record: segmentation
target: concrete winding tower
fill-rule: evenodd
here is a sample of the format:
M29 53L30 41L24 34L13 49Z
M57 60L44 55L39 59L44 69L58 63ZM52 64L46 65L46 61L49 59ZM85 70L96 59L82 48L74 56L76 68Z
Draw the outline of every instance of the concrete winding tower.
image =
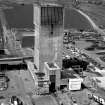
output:
M39 71L43 71L44 66L44 62L56 62L59 67L62 68L62 52L63 38L64 26L63 22L64 24L64 17L63 19L64 15L64 7L60 5L56 4L43 4L37 5L39 4L34 4L34 17L35 33L35 52L34 61Z

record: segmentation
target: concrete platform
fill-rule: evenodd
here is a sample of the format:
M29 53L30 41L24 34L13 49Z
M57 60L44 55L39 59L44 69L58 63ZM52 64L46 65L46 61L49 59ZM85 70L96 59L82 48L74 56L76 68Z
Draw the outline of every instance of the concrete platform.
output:
M40 96L37 98L38 97L33 97L33 103L36 105L58 105L57 101L55 100L53 96L49 95L45 96Z

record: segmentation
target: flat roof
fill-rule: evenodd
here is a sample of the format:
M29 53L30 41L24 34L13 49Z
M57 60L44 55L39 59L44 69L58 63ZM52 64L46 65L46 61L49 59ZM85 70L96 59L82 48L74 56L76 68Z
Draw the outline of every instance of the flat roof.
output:
M74 76L74 72L73 71L69 71L65 70L63 71L61 71L61 79L67 79L72 78L76 78L76 76Z

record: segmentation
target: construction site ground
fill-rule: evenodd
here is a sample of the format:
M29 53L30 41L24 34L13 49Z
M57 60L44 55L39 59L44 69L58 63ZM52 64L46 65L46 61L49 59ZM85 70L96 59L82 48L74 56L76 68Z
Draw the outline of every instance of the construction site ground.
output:
M18 71L20 70L16 70L14 71L7 71L6 74L9 78L10 79L9 84L7 90L3 91L0 92L0 96L2 96L6 99L4 100L8 100L9 102L10 97L14 95L19 96L17 97L21 97L21 99L25 102L30 105L32 105L30 98L30 96L29 95L34 93L34 87L35 89L34 84L34 83L32 78L28 70L27 71L25 70L26 71L22 70Z

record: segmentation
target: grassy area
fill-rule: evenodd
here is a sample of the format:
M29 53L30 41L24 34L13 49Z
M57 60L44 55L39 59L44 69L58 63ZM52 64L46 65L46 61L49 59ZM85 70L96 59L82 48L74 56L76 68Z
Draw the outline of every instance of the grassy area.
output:
M105 6L103 5L98 5L86 3L81 3L79 6L80 9L90 16L95 23L99 26L101 27L99 28L105 28L105 13L104 9L105 11Z

